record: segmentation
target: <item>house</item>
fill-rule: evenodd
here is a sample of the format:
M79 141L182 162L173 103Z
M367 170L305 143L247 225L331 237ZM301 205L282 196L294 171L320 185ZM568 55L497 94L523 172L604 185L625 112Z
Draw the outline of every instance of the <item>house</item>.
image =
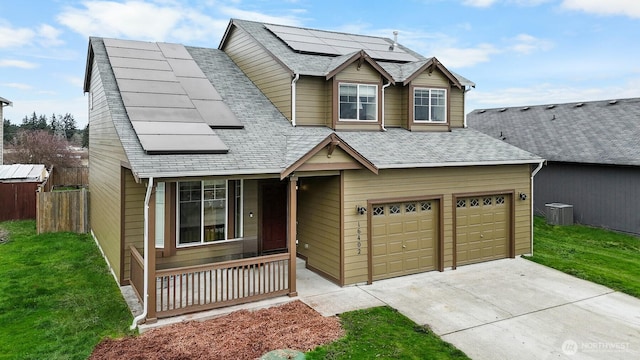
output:
M260 23L233 19L217 49L192 47L176 44L90 38L84 89L89 94L90 146L91 230L120 284L132 284L144 301L148 311L135 320L148 320L287 294L296 296L295 257L305 258L306 266L342 287L425 271L442 270L476 262L511 257L531 251L531 185L533 172L541 166L544 159L464 126L464 95L474 83L449 70L435 58L426 58L390 39Z
M3 108L6 106L12 106L12 102L4 98L0 97L0 120L4 121L3 112ZM0 141L0 165L4 164L3 163L3 154L4 150L3 148L3 144L4 140ZM4 127L3 125L0 129L0 139L4 139L3 134Z
M534 205L536 213L545 214L545 204L558 203L573 205L573 219L579 223L640 235L640 186L640 102L640 98L625 99L515 107L495 109L475 110L468 115L468 123L470 127L547 159L548 163L535 178Z
M44 165L38 164L13 164L11 165L0 165L0 221L28 219L36 219L36 193L38 189L48 178L49 174Z

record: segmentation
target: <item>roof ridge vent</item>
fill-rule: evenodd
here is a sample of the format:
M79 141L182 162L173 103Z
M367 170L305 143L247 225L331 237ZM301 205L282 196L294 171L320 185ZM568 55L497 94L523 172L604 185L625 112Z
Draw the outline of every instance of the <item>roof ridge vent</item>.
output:
M530 107L528 106L526 106L522 108L521 111L526 111L530 109Z
M508 109L506 108L502 108L498 110L500 112L504 112Z
M575 104L575 107L581 107L585 104L583 103L579 103Z
M483 109L478 111L479 113L483 113L487 111Z
M554 107L557 105L554 104L550 105L549 105L545 108L550 109L556 108Z
M618 100L611 100L610 102L609 100L609 105L613 105L617 104Z

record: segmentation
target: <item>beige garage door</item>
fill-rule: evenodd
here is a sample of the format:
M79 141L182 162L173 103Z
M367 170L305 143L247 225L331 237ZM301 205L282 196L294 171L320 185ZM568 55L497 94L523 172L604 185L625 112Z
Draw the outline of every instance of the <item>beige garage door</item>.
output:
M510 211L510 195L489 195L456 199L456 265L461 265L509 257Z
M437 200L403 202L387 204L373 205L371 218L372 224L372 266L373 270L372 279L376 280L427 271L435 269L437 264L436 245L438 236L439 208Z

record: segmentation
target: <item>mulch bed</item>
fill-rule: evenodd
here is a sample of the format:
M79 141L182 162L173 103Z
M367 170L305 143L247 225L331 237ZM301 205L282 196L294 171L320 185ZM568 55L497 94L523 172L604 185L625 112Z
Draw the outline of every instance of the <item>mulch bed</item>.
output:
M344 332L337 317L324 317L300 301L295 301L279 306L253 311L243 310L221 317L205 321L190 321L148 331L136 337L128 337L120 339L105 339L97 346L89 359L201 359L256 359L270 351L278 349L293 349L304 352L342 337Z

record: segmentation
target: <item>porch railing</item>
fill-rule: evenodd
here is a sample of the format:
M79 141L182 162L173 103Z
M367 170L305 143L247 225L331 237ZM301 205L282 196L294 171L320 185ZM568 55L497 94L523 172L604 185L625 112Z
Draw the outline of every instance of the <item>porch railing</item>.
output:
M135 246L130 246L131 261L130 262L130 284L137 294L139 299L142 301L143 297L142 297L144 282L144 263L143 256L139 252Z
M249 302L287 294L289 290L289 253L280 254L194 266L171 269L157 270L155 275L156 301L157 318L161 318Z

